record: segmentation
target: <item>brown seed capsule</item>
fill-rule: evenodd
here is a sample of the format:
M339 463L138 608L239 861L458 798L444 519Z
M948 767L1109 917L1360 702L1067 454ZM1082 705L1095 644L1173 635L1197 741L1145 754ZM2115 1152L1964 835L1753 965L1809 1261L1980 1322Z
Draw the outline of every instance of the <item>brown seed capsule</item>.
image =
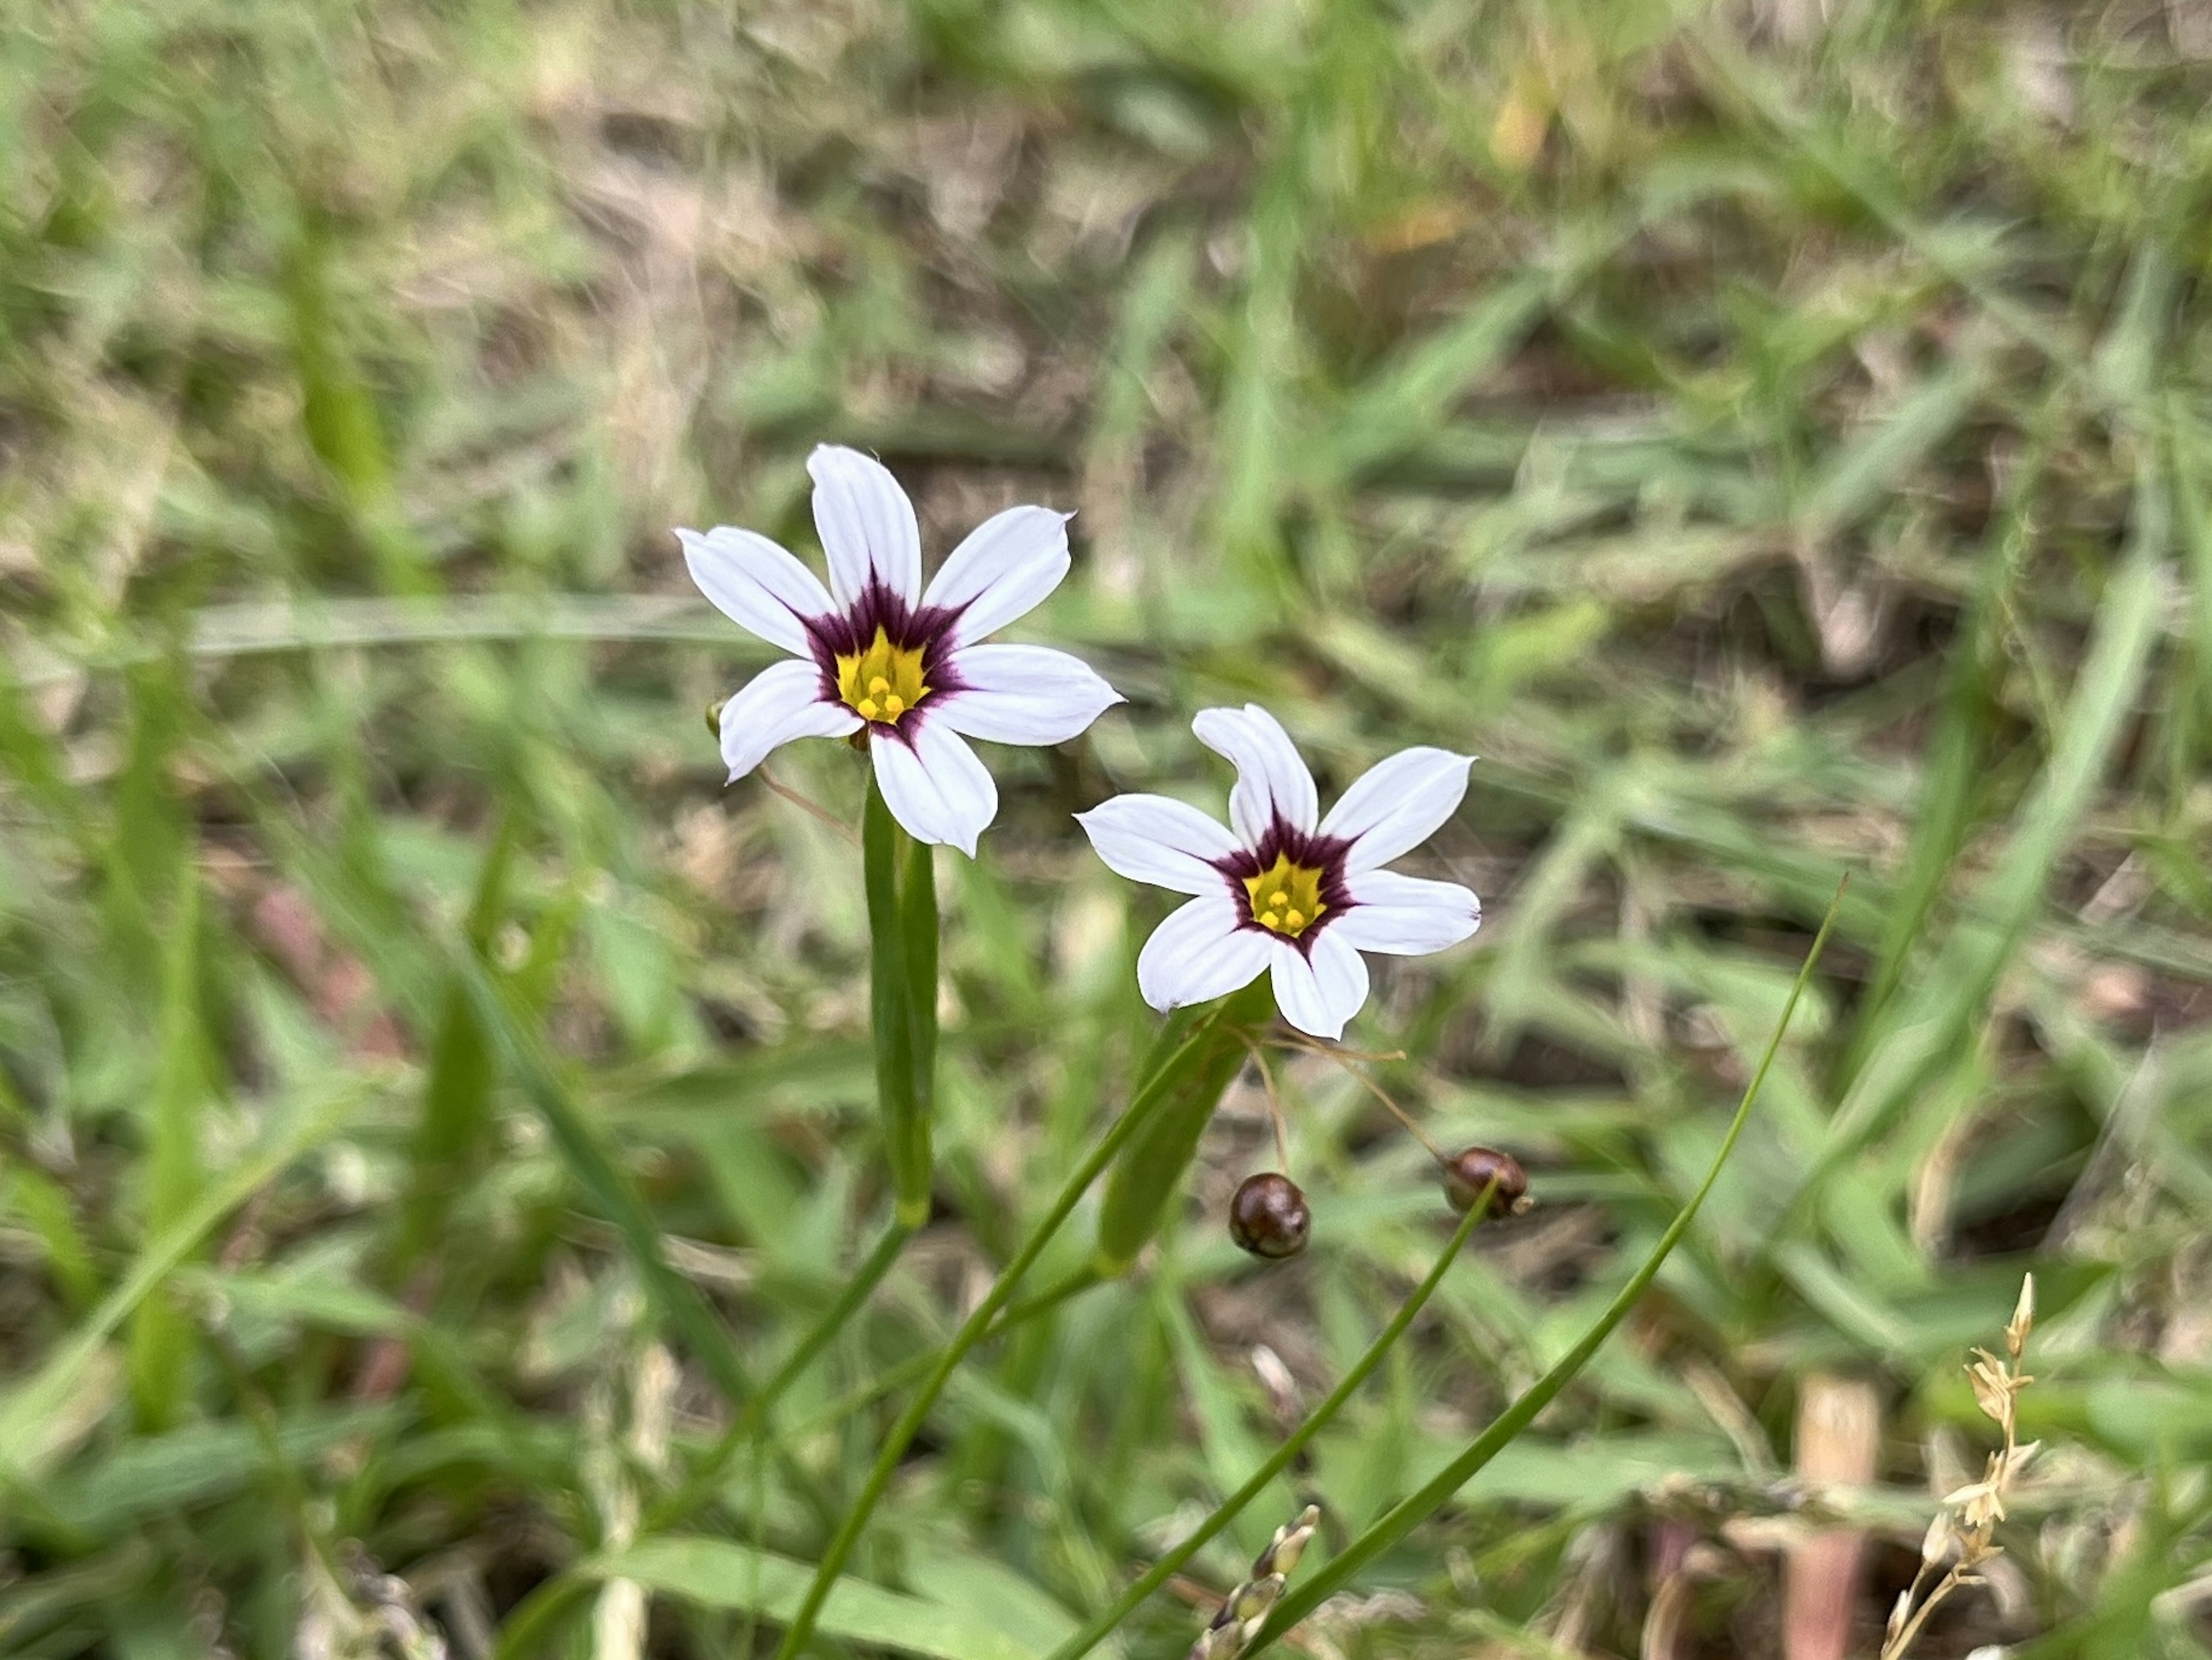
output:
M1248 1253L1267 1259L1282 1259L1299 1254L1307 1246L1310 1228L1310 1213L1303 1192L1288 1178L1272 1171L1251 1176L1238 1187L1231 1204L1229 1228L1233 1242Z
M1480 1146L1461 1151L1444 1168L1443 1184L1447 1201L1455 1213L1465 1214L1494 1181L1497 1187L1486 1214L1492 1219L1522 1209L1529 1187L1525 1170L1512 1155Z

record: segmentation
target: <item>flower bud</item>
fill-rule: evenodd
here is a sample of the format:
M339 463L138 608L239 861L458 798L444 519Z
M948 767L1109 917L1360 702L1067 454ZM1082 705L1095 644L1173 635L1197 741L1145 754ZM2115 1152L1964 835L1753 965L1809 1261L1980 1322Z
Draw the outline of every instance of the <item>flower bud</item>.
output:
M722 713L727 700L718 700L706 705L703 712L706 727L710 734L719 741L720 735L720 721Z
M1512 1155L1483 1146L1471 1146L1461 1152L1446 1164L1442 1183L1447 1201L1455 1213L1466 1214L1494 1182L1496 1187L1488 1213L1492 1218L1523 1208L1529 1185L1525 1170Z
M1302 1253L1309 1241L1311 1215L1304 1194L1291 1181L1279 1173L1267 1172L1250 1177L1240 1185L1231 1202L1229 1226L1231 1237L1242 1250L1267 1260L1285 1258Z

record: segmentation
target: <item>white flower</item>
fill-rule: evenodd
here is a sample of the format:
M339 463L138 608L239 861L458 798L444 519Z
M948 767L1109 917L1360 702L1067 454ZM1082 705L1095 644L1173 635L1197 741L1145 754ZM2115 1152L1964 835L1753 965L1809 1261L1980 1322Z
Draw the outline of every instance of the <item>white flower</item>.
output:
M852 737L872 750L876 778L892 815L918 841L956 846L972 857L998 806L994 780L962 736L1007 744L1048 745L1076 737L1120 696L1075 657L1044 647L977 643L1051 594L1070 568L1065 515L1040 507L1015 507L988 520L958 545L924 590L918 522L908 498L883 465L849 448L822 446L810 455L814 517L830 571L829 590L793 555L769 538L744 529L677 530L693 581L720 611L750 631L793 655L760 673L722 706L718 727L730 782L744 776L781 745L804 737Z
M1196 897L1170 915L1148 939L1137 964L1140 988L1150 1005L1163 1012L1228 994L1270 969L1277 1006L1289 1023L1316 1037L1334 1040L1367 999L1370 981L1361 951L1413 956L1438 951L1471 937L1480 923L1480 903L1469 889L1380 868L1425 841L1454 813L1464 794L1473 758L1423 746L1386 758L1353 783L1326 818L1320 818L1315 781L1279 722L1258 705L1201 711L1193 723L1198 739L1236 765L1230 830L1183 803L1156 795L1121 795L1079 817L1102 860L1121 875Z

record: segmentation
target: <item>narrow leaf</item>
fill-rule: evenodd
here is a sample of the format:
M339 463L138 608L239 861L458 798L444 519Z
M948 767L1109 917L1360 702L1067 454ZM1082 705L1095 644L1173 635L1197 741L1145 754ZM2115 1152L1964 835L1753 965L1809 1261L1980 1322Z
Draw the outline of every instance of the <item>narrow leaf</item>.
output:
M200 1120L205 1086L205 1046L202 1039L198 983L199 885L190 844L179 858L163 955L157 1072L148 1128L145 1226L149 1235L157 1235L185 1217L202 1184ZM129 1353L131 1391L139 1426L149 1432L167 1429L176 1420L191 1342L191 1329L181 1312L164 1295L149 1297L134 1310Z
M229 1213L303 1154L337 1133L358 1104L348 1095L304 1115L202 1191L175 1222L148 1239L130 1270L66 1341L53 1348L36 1371L0 1395L0 1473L27 1473L27 1453L44 1445L43 1427L48 1419L63 1412L71 1395L94 1368L111 1335Z
M457 971L479 1018L494 1035L509 1072L544 1121L569 1171L622 1236L651 1302L708 1369L726 1401L741 1402L754 1393L750 1377L730 1334L698 1290L668 1264L657 1226L641 1197L605 1149L562 1085L538 1042L508 1005L507 998L471 950L453 952Z
M1844 890L1839 887L1801 969L1765 1051L1705 1178L1649 1256L1599 1318L1565 1356L1524 1393L1431 1481L1389 1511L1345 1551L1285 1599L1246 1652L1256 1655L1282 1636L1453 1497L1480 1470L1515 1439L1578 1374L1638 1302L1692 1224L1735 1148L1842 906Z
M778 1624L795 1617L813 1572L812 1565L730 1541L670 1535L646 1541L592 1566L597 1578L623 1579L712 1608L750 1611ZM823 1604L815 1628L830 1638L931 1660L1036 1660L1038 1651L1014 1639L981 1615L847 1578L836 1583Z

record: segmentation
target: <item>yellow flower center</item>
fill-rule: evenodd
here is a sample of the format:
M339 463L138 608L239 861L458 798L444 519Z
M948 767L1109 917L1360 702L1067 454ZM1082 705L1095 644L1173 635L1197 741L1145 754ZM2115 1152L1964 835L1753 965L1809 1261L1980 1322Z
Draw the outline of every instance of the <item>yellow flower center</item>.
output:
M866 721L895 725L904 713L916 706L932 690L923 679L923 659L921 650L893 644L879 625L871 643L861 653L836 656L838 690L842 700Z
M1264 927L1291 938L1297 938L1328 909L1319 896L1322 871L1293 864L1279 853L1272 868L1244 881L1253 916Z

